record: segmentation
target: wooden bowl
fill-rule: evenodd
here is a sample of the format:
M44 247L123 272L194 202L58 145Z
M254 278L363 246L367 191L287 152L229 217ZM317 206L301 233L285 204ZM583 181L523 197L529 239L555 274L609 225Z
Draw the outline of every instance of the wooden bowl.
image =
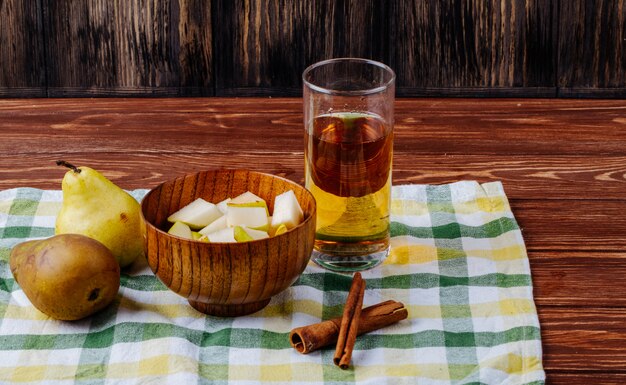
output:
M169 289L188 299L191 306L203 313L218 316L239 316L255 312L265 307L273 296L293 284L306 267L312 251L315 233L316 204L312 194L302 186L283 178L258 172L233 170L218 170L201 172L181 177L164 183L151 190L142 201L142 212L146 225L144 240L146 254L149 265L154 273ZM272 213L275 196L289 189L293 190L304 213L304 222L283 234L265 239L240 243L208 243L180 238L166 233L170 224L166 221L169 215L199 197L214 203L249 191L265 199Z

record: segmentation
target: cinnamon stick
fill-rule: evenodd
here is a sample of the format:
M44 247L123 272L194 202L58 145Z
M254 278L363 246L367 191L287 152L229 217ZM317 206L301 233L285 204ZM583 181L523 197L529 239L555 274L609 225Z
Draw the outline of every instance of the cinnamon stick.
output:
M319 349L336 343L339 335L342 317L335 318L307 326L295 328L290 332L289 340L293 348L300 353L307 354ZM389 300L362 309L358 325L357 335L361 335L390 325L400 321L408 317L408 311L401 302Z
M365 282L362 278L360 272L354 274L352 282L344 308L343 314L333 362L342 369L348 369L356 337L361 313L365 287Z

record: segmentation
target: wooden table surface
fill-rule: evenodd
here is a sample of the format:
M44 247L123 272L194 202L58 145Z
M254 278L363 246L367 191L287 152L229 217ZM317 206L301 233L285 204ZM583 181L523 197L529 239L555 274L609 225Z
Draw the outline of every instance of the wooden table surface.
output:
M482 182L502 180L525 239L530 259L544 349L544 362L549 384L626 384L626 186L626 101L526 99L399 99L396 104L393 183L442 183L470 179ZM55 165L57 158L98 169L123 188L147 188L184 173L211 168L247 168L281 175L303 183L303 138L301 98L273 99L174 98L170 99L48 99L0 100L0 190L25 186L58 190L65 170Z

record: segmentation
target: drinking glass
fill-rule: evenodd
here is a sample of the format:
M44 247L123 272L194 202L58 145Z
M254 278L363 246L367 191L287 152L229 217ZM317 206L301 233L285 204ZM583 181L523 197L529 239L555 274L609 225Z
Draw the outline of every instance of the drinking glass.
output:
M389 215L392 177L393 129L395 86L395 75L391 68L379 62L358 58L339 58L319 62L308 67L303 74L303 96L305 139L305 184L315 197L317 204L316 237L312 260L320 266L334 271L349 272L369 269L381 263L388 256L390 233Z

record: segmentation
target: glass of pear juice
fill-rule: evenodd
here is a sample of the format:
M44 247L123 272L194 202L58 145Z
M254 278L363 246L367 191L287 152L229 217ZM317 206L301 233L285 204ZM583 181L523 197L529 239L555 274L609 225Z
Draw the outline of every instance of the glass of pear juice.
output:
M391 174L393 147L393 113L395 93L395 74L388 66L371 60L355 58L341 58L323 61L310 66L303 72L303 97L305 136L305 184L315 197L317 204L317 222L314 249L311 259L320 266L333 271L350 272L365 270L377 266L387 257L389 251L390 229Z

